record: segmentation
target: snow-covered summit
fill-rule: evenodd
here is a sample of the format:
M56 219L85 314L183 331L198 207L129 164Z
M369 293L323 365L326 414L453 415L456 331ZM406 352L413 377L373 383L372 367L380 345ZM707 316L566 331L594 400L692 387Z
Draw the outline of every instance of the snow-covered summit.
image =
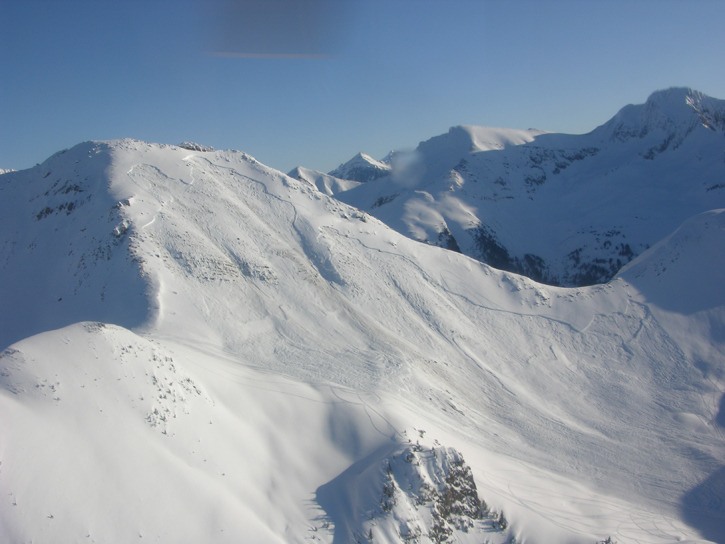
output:
M462 159L469 155L485 151L502 150L511 146L516 146L532 141L541 131L463 125L451 127L447 133L433 137L418 144L416 154L420 159L422 166L420 182L429 182L434 181L445 175L458 165Z
M480 151L499 150L509 146L520 145L533 140L535 136L542 134L544 132L533 129L526 130L468 125L459 125L450 128L447 133L434 137L420 143L417 148L419 152L425 155L438 153L463 156L468 153L474 153Z
M700 92L689 88L671 88L654 92L643 105L626 105L609 121L597 129L594 133L606 135L610 138L622 141L632 138L644 138L654 131L665 132L667 139L663 149L670 145L679 145L683 139L699 126L719 132L725 131L725 101L707 96Z
M364 153L360 152L347 162L342 164L328 174L337 178L361 182L367 182L381 177L389 173L391 169L390 164L375 159Z

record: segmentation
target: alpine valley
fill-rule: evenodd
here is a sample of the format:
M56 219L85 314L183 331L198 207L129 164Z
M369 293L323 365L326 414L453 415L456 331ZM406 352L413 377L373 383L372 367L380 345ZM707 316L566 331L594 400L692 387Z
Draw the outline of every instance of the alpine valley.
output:
M627 106L601 127L579 136L464 126L378 161L362 153L327 175L301 167L286 175L239 151L215 151L199 144L162 145L129 140L81 143L28 170L0 173L0 541L11 543L98 542L421 543L725 543L725 102L685 88L655 92L644 105Z

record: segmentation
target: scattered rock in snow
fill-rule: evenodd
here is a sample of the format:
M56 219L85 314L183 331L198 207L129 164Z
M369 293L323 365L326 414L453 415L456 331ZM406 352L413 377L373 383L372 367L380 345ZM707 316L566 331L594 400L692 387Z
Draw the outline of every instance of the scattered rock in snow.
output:
M194 142L184 141L177 146L189 150L194 151L205 152L209 152L214 151L214 147L204 145Z

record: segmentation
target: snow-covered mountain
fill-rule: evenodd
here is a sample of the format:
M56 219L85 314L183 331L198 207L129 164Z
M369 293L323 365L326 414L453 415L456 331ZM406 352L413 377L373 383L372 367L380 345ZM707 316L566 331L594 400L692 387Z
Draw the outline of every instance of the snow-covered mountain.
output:
M725 102L690 89L676 88L653 93L644 105L628 105L606 123L586 135L569 135L462 125L422 143L387 174L354 188L335 191L337 198L367 212L409 237L458 251L496 267L520 273L551 285L578 286L606 282L625 264L672 231L689 216L715 208L725 207ZM344 169L330 173L344 178Z
M390 173L391 169L390 163L385 160L381 161L376 160L364 153L360 152L347 162L340 165L327 175L337 178L356 181L363 183L377 179Z
M719 209L687 217L607 284L583 288L552 287L490 267L461 254L411 240L367 214L331 198L312 181L295 179L265 166L244 153L123 141L82 143L31 169L0 176L0 350L0 541L325 542L596 542L723 542L725 441L725 303L723 299L725 212ZM479 144L515 149L540 134L469 131Z

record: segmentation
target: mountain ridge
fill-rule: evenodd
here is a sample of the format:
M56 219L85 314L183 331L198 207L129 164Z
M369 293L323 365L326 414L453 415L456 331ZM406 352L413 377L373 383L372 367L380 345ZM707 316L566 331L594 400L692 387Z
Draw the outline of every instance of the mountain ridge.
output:
M392 174L334 194L339 199L381 219L392 228L419 241L454 249L498 268L524 274L540 282L566 286L580 286L609 281L621 267L694 214L725 206L725 193L722 184L725 168L721 159L725 112L725 102L690 89L675 88L654 93L645 104L624 106L612 119L587 134L573 135L460 126L420 143L401 168L393 168Z
M706 212L674 227L626 270L602 286L557 288L400 235L373 216L330 197L308 180L295 180L240 152L199 150L128 140L86 143L53 156L33 169L1 176L0 540L345 542L372 529L377 542L400 542L420 529L419 541L431 542L463 522L470 531L454 533L459 542L722 541L722 488L718 476L725 458L720 409L725 388L724 309L719 297L708 296L723 284L721 212ZM492 519L446 520L433 514L443 503L420 489L419 477L444 497L451 466L465 457L478 493L492 510L506 513L507 527L495 526ZM698 266L697 281L682 284L683 271ZM397 498L387 515L380 512L384 496ZM386 460L397 488L386 487Z

